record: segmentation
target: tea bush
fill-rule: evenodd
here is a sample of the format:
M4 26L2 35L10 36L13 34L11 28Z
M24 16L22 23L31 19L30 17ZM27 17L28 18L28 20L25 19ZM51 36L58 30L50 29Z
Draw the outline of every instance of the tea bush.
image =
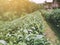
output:
M3 26L3 24L1 24L0 31L0 39L2 39L7 41L8 45L50 45L50 43L46 38L43 33L44 32L44 28L45 28L43 20L41 16L41 13L37 11L37 12L30 14L29 14L25 16L14 20L9 22L5 22Z
M56 25L54 26L60 29L60 9L56 9L50 12L46 13L45 14L46 20L54 25Z

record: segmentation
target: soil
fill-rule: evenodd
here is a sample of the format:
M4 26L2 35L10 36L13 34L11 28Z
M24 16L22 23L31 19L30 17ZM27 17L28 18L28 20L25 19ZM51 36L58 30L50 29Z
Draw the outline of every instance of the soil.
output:
M58 38L56 34L47 22L42 15L42 18L44 22L45 28L45 32L44 33L46 37L49 41L52 41L50 42L54 45L58 45L55 43L59 43L59 42Z

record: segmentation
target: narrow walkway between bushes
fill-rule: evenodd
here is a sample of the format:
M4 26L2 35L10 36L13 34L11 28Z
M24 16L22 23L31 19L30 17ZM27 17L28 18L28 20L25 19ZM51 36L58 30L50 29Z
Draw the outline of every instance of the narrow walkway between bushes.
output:
M56 43L60 43L59 42L58 38L56 34L50 26L46 21L44 17L42 15L43 21L44 19L45 30L44 34L46 35L47 39L48 39L53 43L51 44L56 45Z

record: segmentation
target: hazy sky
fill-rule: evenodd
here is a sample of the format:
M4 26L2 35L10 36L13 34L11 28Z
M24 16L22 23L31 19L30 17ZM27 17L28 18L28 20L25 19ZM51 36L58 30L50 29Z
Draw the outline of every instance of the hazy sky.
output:
M50 2L54 1L52 0L29 0L38 4L40 3L44 3L45 1Z

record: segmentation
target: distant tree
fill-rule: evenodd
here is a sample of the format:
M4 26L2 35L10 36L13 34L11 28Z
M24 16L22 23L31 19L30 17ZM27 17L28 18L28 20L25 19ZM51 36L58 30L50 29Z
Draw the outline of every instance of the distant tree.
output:
M60 2L60 0L57 0L57 2Z
M39 5L35 3L31 2L30 2L27 0L0 0L0 20L6 21L7 20L12 20L20 17L23 16L28 13L31 13L39 9Z
M34 3L30 2L27 0L0 0L0 8L2 12L11 11L24 12L32 12L38 9L38 5Z

